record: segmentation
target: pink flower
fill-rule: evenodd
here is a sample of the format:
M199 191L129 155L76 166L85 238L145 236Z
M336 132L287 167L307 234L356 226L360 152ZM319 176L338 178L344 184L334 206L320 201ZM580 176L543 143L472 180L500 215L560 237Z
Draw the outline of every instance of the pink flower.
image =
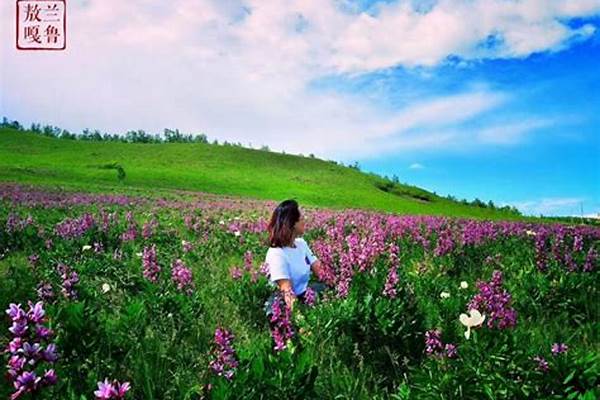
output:
M161 269L157 261L156 252L156 247L154 244L150 247L144 247L143 251L142 260L143 276L147 279L152 282L157 282L159 275Z
M189 294L191 294L194 286L192 272L184 263L181 259L176 259L172 264L172 279L175 283L178 289L184 291Z

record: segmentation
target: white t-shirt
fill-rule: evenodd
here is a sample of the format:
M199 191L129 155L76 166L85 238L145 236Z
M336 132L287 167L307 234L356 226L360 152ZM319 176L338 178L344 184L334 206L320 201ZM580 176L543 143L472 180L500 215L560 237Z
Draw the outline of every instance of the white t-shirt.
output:
M267 252L265 261L268 265L270 276L270 280L273 284L280 279L290 279L294 293L298 295L302 294L307 288L311 272L310 268L311 264L317 260L317 257L313 254L305 240L301 237L295 238L295 248L287 246L283 247L270 247Z

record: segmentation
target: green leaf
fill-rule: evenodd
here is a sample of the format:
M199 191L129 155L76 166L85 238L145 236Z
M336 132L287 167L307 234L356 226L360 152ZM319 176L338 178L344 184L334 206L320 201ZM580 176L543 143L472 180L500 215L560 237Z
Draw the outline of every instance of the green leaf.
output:
M485 393L487 394L488 398L493 399L495 398L493 394L493 391L489 385L485 385L484 388Z
M65 316L64 317L65 324L68 328L68 330L72 330L77 331L82 329L84 325L84 302L74 302L68 304L64 309Z
M260 356L255 358L252 362L251 368L252 372L255 376L259 378L262 377L265 369L264 367L264 363L262 357L261 358Z
M579 398L582 400L596 400L597 398L595 391L587 391L584 395Z
M563 384L566 384L572 380L575 375L577 371L575 370L574 370L564 379Z

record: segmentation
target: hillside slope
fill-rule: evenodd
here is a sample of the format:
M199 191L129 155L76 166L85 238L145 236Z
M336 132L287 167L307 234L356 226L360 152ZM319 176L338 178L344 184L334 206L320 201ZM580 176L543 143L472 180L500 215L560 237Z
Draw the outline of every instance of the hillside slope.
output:
M338 208L362 208L406 214L424 214L496 219L525 219L501 211L466 205L439 197L420 189L399 184L394 185L378 176L318 159L232 146L198 143L170 143L154 144L80 141L54 138L7 128L0 128L0 181L7 182L59 185L69 188L93 191L113 191L142 190L152 192L161 189L180 189L264 199L281 200L294 197L302 204ZM106 168L113 163L120 165L126 176L121 183L117 176L117 169Z

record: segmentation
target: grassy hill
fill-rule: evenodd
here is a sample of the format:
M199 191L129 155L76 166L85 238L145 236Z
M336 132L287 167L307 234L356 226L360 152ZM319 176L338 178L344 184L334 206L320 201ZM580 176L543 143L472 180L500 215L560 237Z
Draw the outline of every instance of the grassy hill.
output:
M0 128L0 182L12 182L62 186L68 189L126 193L133 190L154 193L170 189L180 189L279 201L288 198L296 198L300 204L337 208L361 208L407 214L424 214L496 219L529 219L497 210L466 205L443 198L421 189L391 182L374 174L369 174L325 160L233 146L204 143L162 143L158 144L84 141L55 138L9 128ZM126 177L120 182L115 164L123 168Z

